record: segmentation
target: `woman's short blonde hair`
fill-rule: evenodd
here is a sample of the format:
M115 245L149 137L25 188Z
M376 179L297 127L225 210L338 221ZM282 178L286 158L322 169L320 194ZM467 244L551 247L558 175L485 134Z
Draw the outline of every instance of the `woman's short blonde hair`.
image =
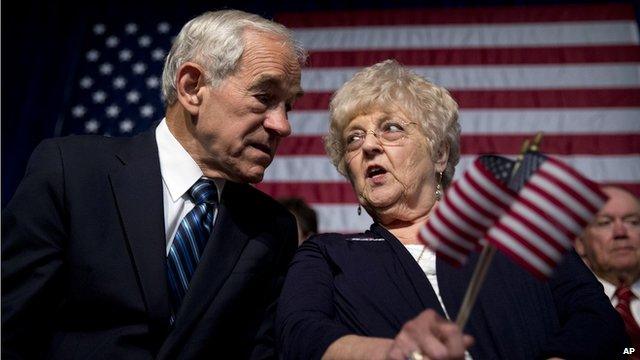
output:
M376 110L389 111L402 111L409 119L420 123L422 132L426 139L430 157L435 161L443 151L449 150L447 165L441 181L445 187L451 182L455 169L460 157L460 126L458 122L458 106L447 90L430 82L393 60L386 60L359 71L334 94L330 103L330 128L325 140L325 148L333 164L341 174L347 177L343 131L348 124L356 117Z

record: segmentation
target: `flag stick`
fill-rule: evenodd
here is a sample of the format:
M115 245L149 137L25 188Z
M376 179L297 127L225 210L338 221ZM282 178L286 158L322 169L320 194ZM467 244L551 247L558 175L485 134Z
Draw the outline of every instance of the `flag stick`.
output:
M465 327L478 294L494 255L497 249L489 244L486 244L482 251L473 273L456 320L456 324L462 329ZM542 133L538 132L531 145L529 140L525 140L522 146L521 151L513 167L511 175L513 176L519 168L525 153L528 151L537 151L542 137Z

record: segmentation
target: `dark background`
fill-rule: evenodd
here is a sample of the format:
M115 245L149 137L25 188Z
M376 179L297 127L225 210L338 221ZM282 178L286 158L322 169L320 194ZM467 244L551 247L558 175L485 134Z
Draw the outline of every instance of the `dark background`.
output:
M227 8L234 8L256 13L269 18L280 12L302 12L319 10L374 9L394 8L490 6L573 3L602 3L602 1L506 1L502 0L488 1L450 0L428 1L379 1L375 0L355 1L196 1L192 0L167 2L127 1L76 1L72 4L60 1L22 0L2 3L1 40L2 47L1 100L2 208L9 201L24 173L26 163L34 147L43 139L55 135L56 124L60 122L63 111L69 107L69 96L72 81L75 77L74 71L82 53L82 39L96 21L107 21L113 19L132 21L152 17L165 19L176 24L183 24L189 19L205 11ZM637 18L639 6L637 0L634 2Z

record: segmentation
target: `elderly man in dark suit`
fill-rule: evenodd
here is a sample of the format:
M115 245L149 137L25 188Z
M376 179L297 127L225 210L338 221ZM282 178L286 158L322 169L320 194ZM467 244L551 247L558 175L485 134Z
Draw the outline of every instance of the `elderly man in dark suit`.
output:
M247 184L261 181L266 167L271 163L280 140L291 132L286 112L301 94L300 75L306 54L284 27L255 15L232 10L206 13L187 23L177 37L165 63L162 91L167 105L166 116L154 129L133 138L73 137L45 140L33 153L24 180L2 215L2 358L125 358L130 359L273 358L273 314L282 279L296 246L296 227L293 217L275 201Z

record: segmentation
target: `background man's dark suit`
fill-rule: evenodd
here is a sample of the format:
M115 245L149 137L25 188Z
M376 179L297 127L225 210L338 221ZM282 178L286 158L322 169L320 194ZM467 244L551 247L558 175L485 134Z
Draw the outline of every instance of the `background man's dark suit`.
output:
M24 180L2 216L2 346L3 358L8 359L15 355L47 354L55 358L167 358L241 358L270 356L273 303L281 286L281 279L296 247L296 227L292 216L277 203L251 186L227 181L223 191L218 218L173 329L169 331L169 297L165 272L166 242L163 220L163 195L158 153L154 132L149 131L133 138L72 137L45 141L34 151Z

